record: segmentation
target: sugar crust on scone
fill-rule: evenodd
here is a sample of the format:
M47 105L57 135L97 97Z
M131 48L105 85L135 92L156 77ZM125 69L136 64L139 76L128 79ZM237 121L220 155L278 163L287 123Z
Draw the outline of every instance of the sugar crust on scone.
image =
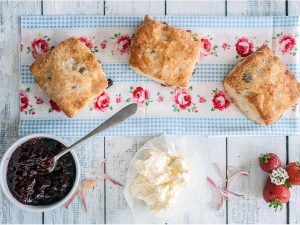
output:
M108 84L105 74L103 71L100 63L95 56L87 46L76 38L72 37L60 43L57 47L42 55L30 66L30 70L38 84L59 107L68 117L72 117L91 102L95 97L103 92L107 88Z
M144 19L144 23L138 28L135 34L131 45L129 63L131 68L137 73L164 84L168 86L185 88L189 86L189 81L195 68L196 63L199 57L201 39L199 35L191 33L192 32L172 27L152 19L147 14Z
M264 45L255 52L236 65L224 79L224 86L229 95L237 106L245 113L247 117L259 124L269 125L277 121L287 109L295 105L300 95L300 86L297 82L296 78L286 67L283 63L273 52L267 45Z

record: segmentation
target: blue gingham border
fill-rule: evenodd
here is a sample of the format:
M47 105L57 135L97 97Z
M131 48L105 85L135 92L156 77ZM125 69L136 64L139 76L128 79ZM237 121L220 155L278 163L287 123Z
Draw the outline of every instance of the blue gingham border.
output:
M173 26L179 27L198 28L240 28L263 28L270 27L268 28L277 27L297 27L300 25L299 16L291 16L287 17L283 16L271 17L230 17L208 16L154 16L153 18L166 22ZM21 28L44 28L48 29L55 28L87 28L110 27L137 27L143 20L143 16L99 16L95 15L91 16L67 15L69 16L21 16Z
M202 64L198 65L190 82L222 82L224 78L235 65L233 64ZM112 79L115 83L128 82L150 82L150 79L139 75L134 72L129 68L128 64L102 64L104 70L108 78ZM36 83L29 69L29 65L21 65L21 83ZM287 64L287 66L296 77L300 81L300 64Z
M294 118L282 118L274 124L269 126L265 126L257 125L251 121L245 118L238 119L222 118L131 118L126 121L102 133L103 136L140 136L157 135L163 132L176 135L193 135L216 136L233 135L299 135L300 119ZM32 133L49 133L65 137L78 137L86 134L103 122L103 120L94 118L95 119L53 119L53 120L24 119L20 120L19 133L22 136Z

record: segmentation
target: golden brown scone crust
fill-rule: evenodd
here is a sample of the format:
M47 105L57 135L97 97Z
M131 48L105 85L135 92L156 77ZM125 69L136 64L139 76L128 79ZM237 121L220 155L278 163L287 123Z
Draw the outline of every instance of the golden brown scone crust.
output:
M287 109L296 104L297 99L300 95L300 87L294 75L287 69L283 63L273 52L267 45L264 45L255 52L236 65L227 76L224 81L224 86L229 95L237 106L251 119L257 123L268 125L273 123L278 120Z
M68 117L72 117L89 103L90 103L92 99L103 92L108 85L106 77L98 60L86 45L75 38L72 37L62 42L56 47L40 57L30 66L30 70L39 85Z
M151 19L147 14L144 19L144 23L138 28L135 34L131 45L129 63L131 68L138 73L162 83L168 86L179 87L188 87L188 83L195 68L196 63L200 53L200 48L201 38L196 34L190 33L192 32L175 28Z

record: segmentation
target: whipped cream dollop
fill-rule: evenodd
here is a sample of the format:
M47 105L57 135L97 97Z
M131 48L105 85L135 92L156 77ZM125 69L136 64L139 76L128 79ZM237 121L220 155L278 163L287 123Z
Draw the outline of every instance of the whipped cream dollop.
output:
M144 201L150 208L154 212L158 212L171 207L175 204L182 189L188 185L190 174L190 168L187 159L180 153L171 154L157 149L146 149L143 156L143 159L136 161L135 166L137 173L138 173L133 182L130 189L133 197Z

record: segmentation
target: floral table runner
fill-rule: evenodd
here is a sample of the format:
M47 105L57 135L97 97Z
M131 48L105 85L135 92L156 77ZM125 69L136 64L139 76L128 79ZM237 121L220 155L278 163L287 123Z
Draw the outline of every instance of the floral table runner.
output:
M233 68L235 64L253 52L263 44L268 44L283 61L292 72L300 79L299 70L299 34L300 17L205 17L193 16L181 17L165 16L153 17L173 26L191 30L203 35L198 64L188 89L170 89L137 74L130 70L128 66L128 54L132 37L138 25L143 21L143 17L105 16L22 16L21 21L21 50L20 99L20 120L19 131L20 135L39 132L50 133L67 137L84 135L127 104L134 102L140 104L137 114L125 122L102 134L105 135L123 136L155 135L165 132L171 134L206 135L299 135L300 121L297 107L286 112L278 122L270 126L257 125L245 117L230 100L224 90L222 82L227 73ZM56 104L47 97L43 90L39 88L30 72L29 67L37 57L73 35L87 45L100 61L107 76L113 81L113 85L93 101L87 108L71 119L66 117Z

